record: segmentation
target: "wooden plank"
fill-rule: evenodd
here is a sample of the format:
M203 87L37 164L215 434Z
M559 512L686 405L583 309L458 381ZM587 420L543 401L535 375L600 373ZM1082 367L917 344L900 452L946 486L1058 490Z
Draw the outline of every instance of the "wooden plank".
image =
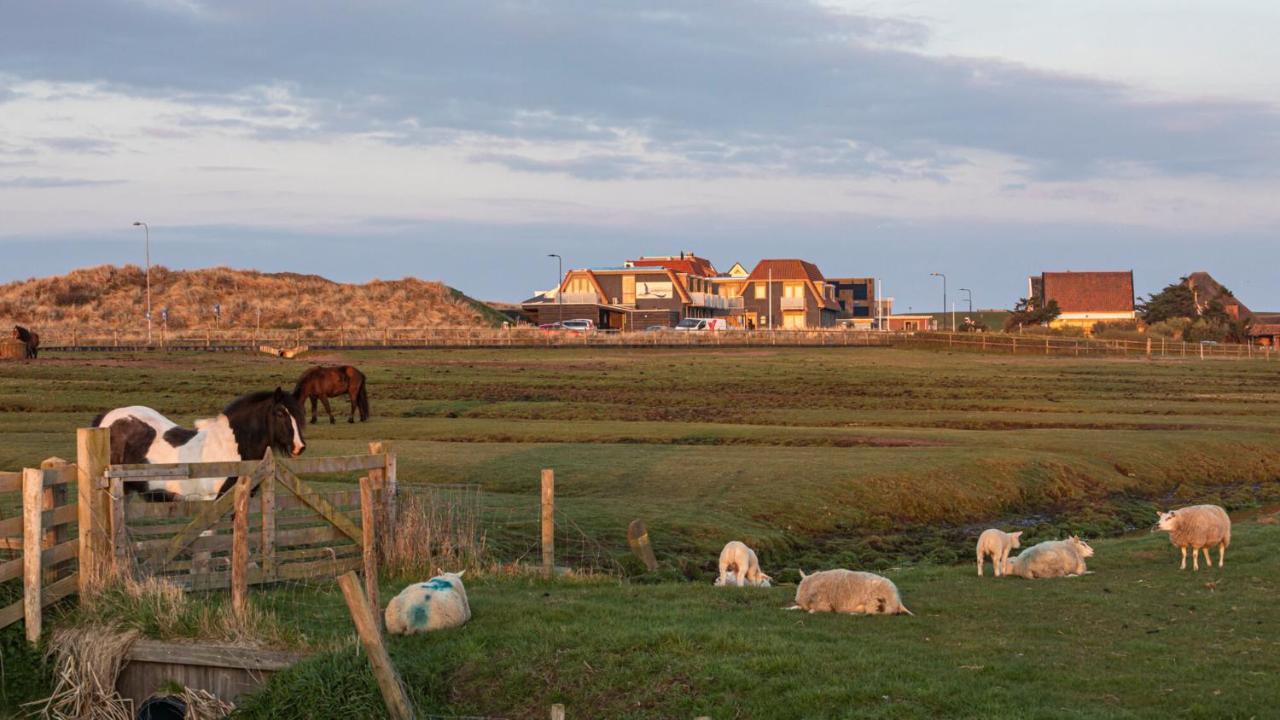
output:
M79 583L79 579L78 574L73 574L45 587L43 593L43 605L47 607L77 592Z
M374 517L376 510L372 481L367 475L360 478L362 531L364 586L368 603L371 608L380 608L378 582L377 542L376 542ZM380 633L382 630L382 620L379 614L375 612L375 620Z
M47 510L68 505L67 499L69 494L68 482L75 480L76 468L60 458L50 457L41 462L43 477L43 508ZM42 541L42 548L51 549L66 541L70 536L70 529L66 523L46 528L45 535ZM59 572L57 562L52 562L44 557L45 573L44 582L48 584L57 581Z
M149 520L171 520L180 521L194 517L212 501L195 500L164 502L147 502L136 496L129 496L125 504L126 521ZM360 500L358 489L317 493L334 505L358 510ZM280 512L302 508L311 509L304 502L290 495L281 495L273 493L276 498L275 512ZM250 512L251 516L262 511L261 501L265 489L259 485L259 497L251 499Z
M119 478L109 478L108 501L110 505L112 558L115 570L122 578L127 571L131 575L129 566L128 545L129 541L127 531L124 510L125 496L123 486L123 480Z
M101 506L101 495L96 492L98 483L109 463L110 430L106 428L79 428L77 432L77 513L79 529L80 589L82 596L96 588L103 575L99 559L105 544L102 531L106 523Z
M147 564L151 567L159 567L170 561L205 530L230 510L235 498L235 493L227 493L206 507L181 531L173 536L164 548L150 557ZM260 483L265 476L275 471L275 466L272 449L268 448L263 459L251 476L250 489Z
M24 564L24 557L17 558L0 563L0 582L5 582L22 576Z
M276 509L277 503L275 475L266 477L260 486L259 501L261 515L260 520L259 563L265 577L273 577L276 565Z
M264 576L259 568L251 568L247 576L248 584L254 585L293 580L311 580L319 578L330 578L341 573L359 569L363 559L358 555L335 560L326 559L302 563L281 563L278 567L276 577L268 578ZM189 591L208 591L229 589L231 582L230 573L224 571L193 574L166 576L167 580Z
M77 473L76 467L70 463L64 465L52 466L43 469L43 481L44 487L49 488L65 485L75 482Z
M7 472L0 472L0 493L13 492L20 492L22 489L22 472Z
M44 501L43 472L38 469L28 468L23 470L24 562L23 583L24 615L27 641L34 646L38 644L42 629L42 600L43 578L42 551L43 530L41 521Z
M358 543L362 543L363 539L359 528L347 517L337 512L331 504L290 471L287 467L280 465L276 477L280 482L298 497L309 505L326 520L345 533Z
M111 478L118 477L127 480L166 478L179 479L220 477L232 477L251 474L260 462L251 460L212 462L203 463L139 464L112 465L106 472L106 477Z
M286 669L308 655L302 653L202 644L183 644L144 639L139 639L132 646L127 656L130 661L215 667L232 667L250 670L276 671Z
M296 474L316 474L359 471L363 471L384 467L387 459L380 454L374 453L366 455L358 455L325 457L280 459L280 464Z
M65 505L41 512L41 524L46 528L50 528L71 523L77 521L78 509L76 505ZM23 535L24 522L22 516L17 516L0 521L0 537L19 537Z
M77 539L71 539L49 548L42 549L41 554L41 562L46 566L53 566L76 557L79 548ZM48 578L45 583L48 584Z
M338 581L349 609L359 637L370 663L392 720L413 720L414 711L406 691L383 643L380 629L354 572L339 576Z
M24 604L22 600L20 600L0 609L0 628L5 628L23 619L24 615Z
M233 612L238 618L243 618L248 608L247 577L249 558L249 524L248 510L250 495L250 477L240 476L233 491L234 497L234 526L231 559L231 591Z

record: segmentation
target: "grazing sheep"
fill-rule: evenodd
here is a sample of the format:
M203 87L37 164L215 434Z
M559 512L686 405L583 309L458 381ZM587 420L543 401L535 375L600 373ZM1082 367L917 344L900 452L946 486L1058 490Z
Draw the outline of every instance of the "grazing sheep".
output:
M1182 557L1180 569L1186 569L1187 548L1192 547L1193 569L1198 571L1198 556L1202 549L1208 567L1213 567L1209 549L1216 544L1219 553L1218 566L1223 567L1226 546L1230 545L1231 531L1231 520L1223 508L1216 505L1195 505L1167 512L1160 512L1156 529L1169 532L1171 543L1181 549Z
M902 603L897 589L893 582L882 576L866 572L835 569L807 575L801 570L802 579L797 589L794 609L802 609L811 612L833 612L857 614L912 614Z
M719 575L714 584L720 586L732 584L741 587L745 585L755 587L770 587L772 578L761 571L756 554L744 543L737 541L730 541L723 549L719 558Z
M1009 556L1011 549L1020 548L1020 538L1023 532L1006 533L997 529L987 529L981 533L976 546L977 572L979 577L983 576L983 571L986 557L991 556L994 574L998 577L1002 575L1004 565Z
M461 626L472 618L465 589L461 580L463 573L444 573L422 583L416 583L407 587L388 603L385 613L386 626L389 633L406 635Z
M1013 575L1029 579L1082 575L1088 571L1084 558L1093 557L1094 551L1088 544L1075 535L1066 540L1042 542L1005 561L1003 572L1004 576Z

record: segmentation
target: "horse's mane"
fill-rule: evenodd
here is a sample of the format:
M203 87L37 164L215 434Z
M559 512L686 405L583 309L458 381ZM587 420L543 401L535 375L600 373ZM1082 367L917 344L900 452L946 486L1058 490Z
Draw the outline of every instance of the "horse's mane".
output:
M32 333L27 328L15 324L14 329L17 339L25 343L30 343L32 339Z

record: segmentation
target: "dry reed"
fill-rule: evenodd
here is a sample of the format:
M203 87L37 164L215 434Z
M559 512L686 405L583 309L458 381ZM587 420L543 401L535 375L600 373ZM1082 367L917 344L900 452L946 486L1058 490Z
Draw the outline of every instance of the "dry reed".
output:
M384 538L384 567L391 575L404 577L435 573L439 569L451 571L480 569L485 560L485 536L481 528L478 487L472 486L439 486L415 488L410 493L401 488L395 531Z
M140 634L135 630L121 631L115 628L99 626L62 627L54 631L48 645L47 656L54 661L55 689L49 698L28 704L32 715L53 720L132 720L134 713L133 703L116 693L115 684L130 648Z

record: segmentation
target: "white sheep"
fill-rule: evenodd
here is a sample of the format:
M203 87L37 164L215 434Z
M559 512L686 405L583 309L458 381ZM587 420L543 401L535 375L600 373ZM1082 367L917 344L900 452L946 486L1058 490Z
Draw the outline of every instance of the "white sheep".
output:
M432 578L426 582L409 585L390 601L384 613L388 633L406 635L447 628L458 627L468 622L471 617L468 599L461 579L465 571L458 573L444 573Z
M976 545L977 575L982 577L986 556L992 557L993 571L996 577L1002 576L1003 569L1012 549L1020 548L1020 538L1023 532L1006 533L997 529L987 529L981 533Z
M1187 548L1192 547L1193 569L1198 571L1198 557L1202 549L1208 567L1213 567L1209 549L1216 544L1219 553L1218 566L1223 567L1226 546L1230 545L1231 531L1231 520L1223 508L1216 505L1197 505L1160 513L1156 529L1169 532L1171 543L1181 548L1182 558L1180 569L1186 569Z
M802 609L811 612L834 612L856 614L913 614L903 605L896 587L893 582L882 576L871 573L841 569L835 569L807 575L801 570L802 579L797 589L794 606L790 609Z
M757 557L753 550L743 543L735 540L725 544L719 558L719 575L714 584L718 586L728 585L762 587L770 587L772 578L761 571Z
M1042 542L1005 561L1003 571L1004 576L1012 575L1029 579L1081 575L1088 573L1085 558L1092 557L1094 552L1091 546L1075 535L1066 540Z

